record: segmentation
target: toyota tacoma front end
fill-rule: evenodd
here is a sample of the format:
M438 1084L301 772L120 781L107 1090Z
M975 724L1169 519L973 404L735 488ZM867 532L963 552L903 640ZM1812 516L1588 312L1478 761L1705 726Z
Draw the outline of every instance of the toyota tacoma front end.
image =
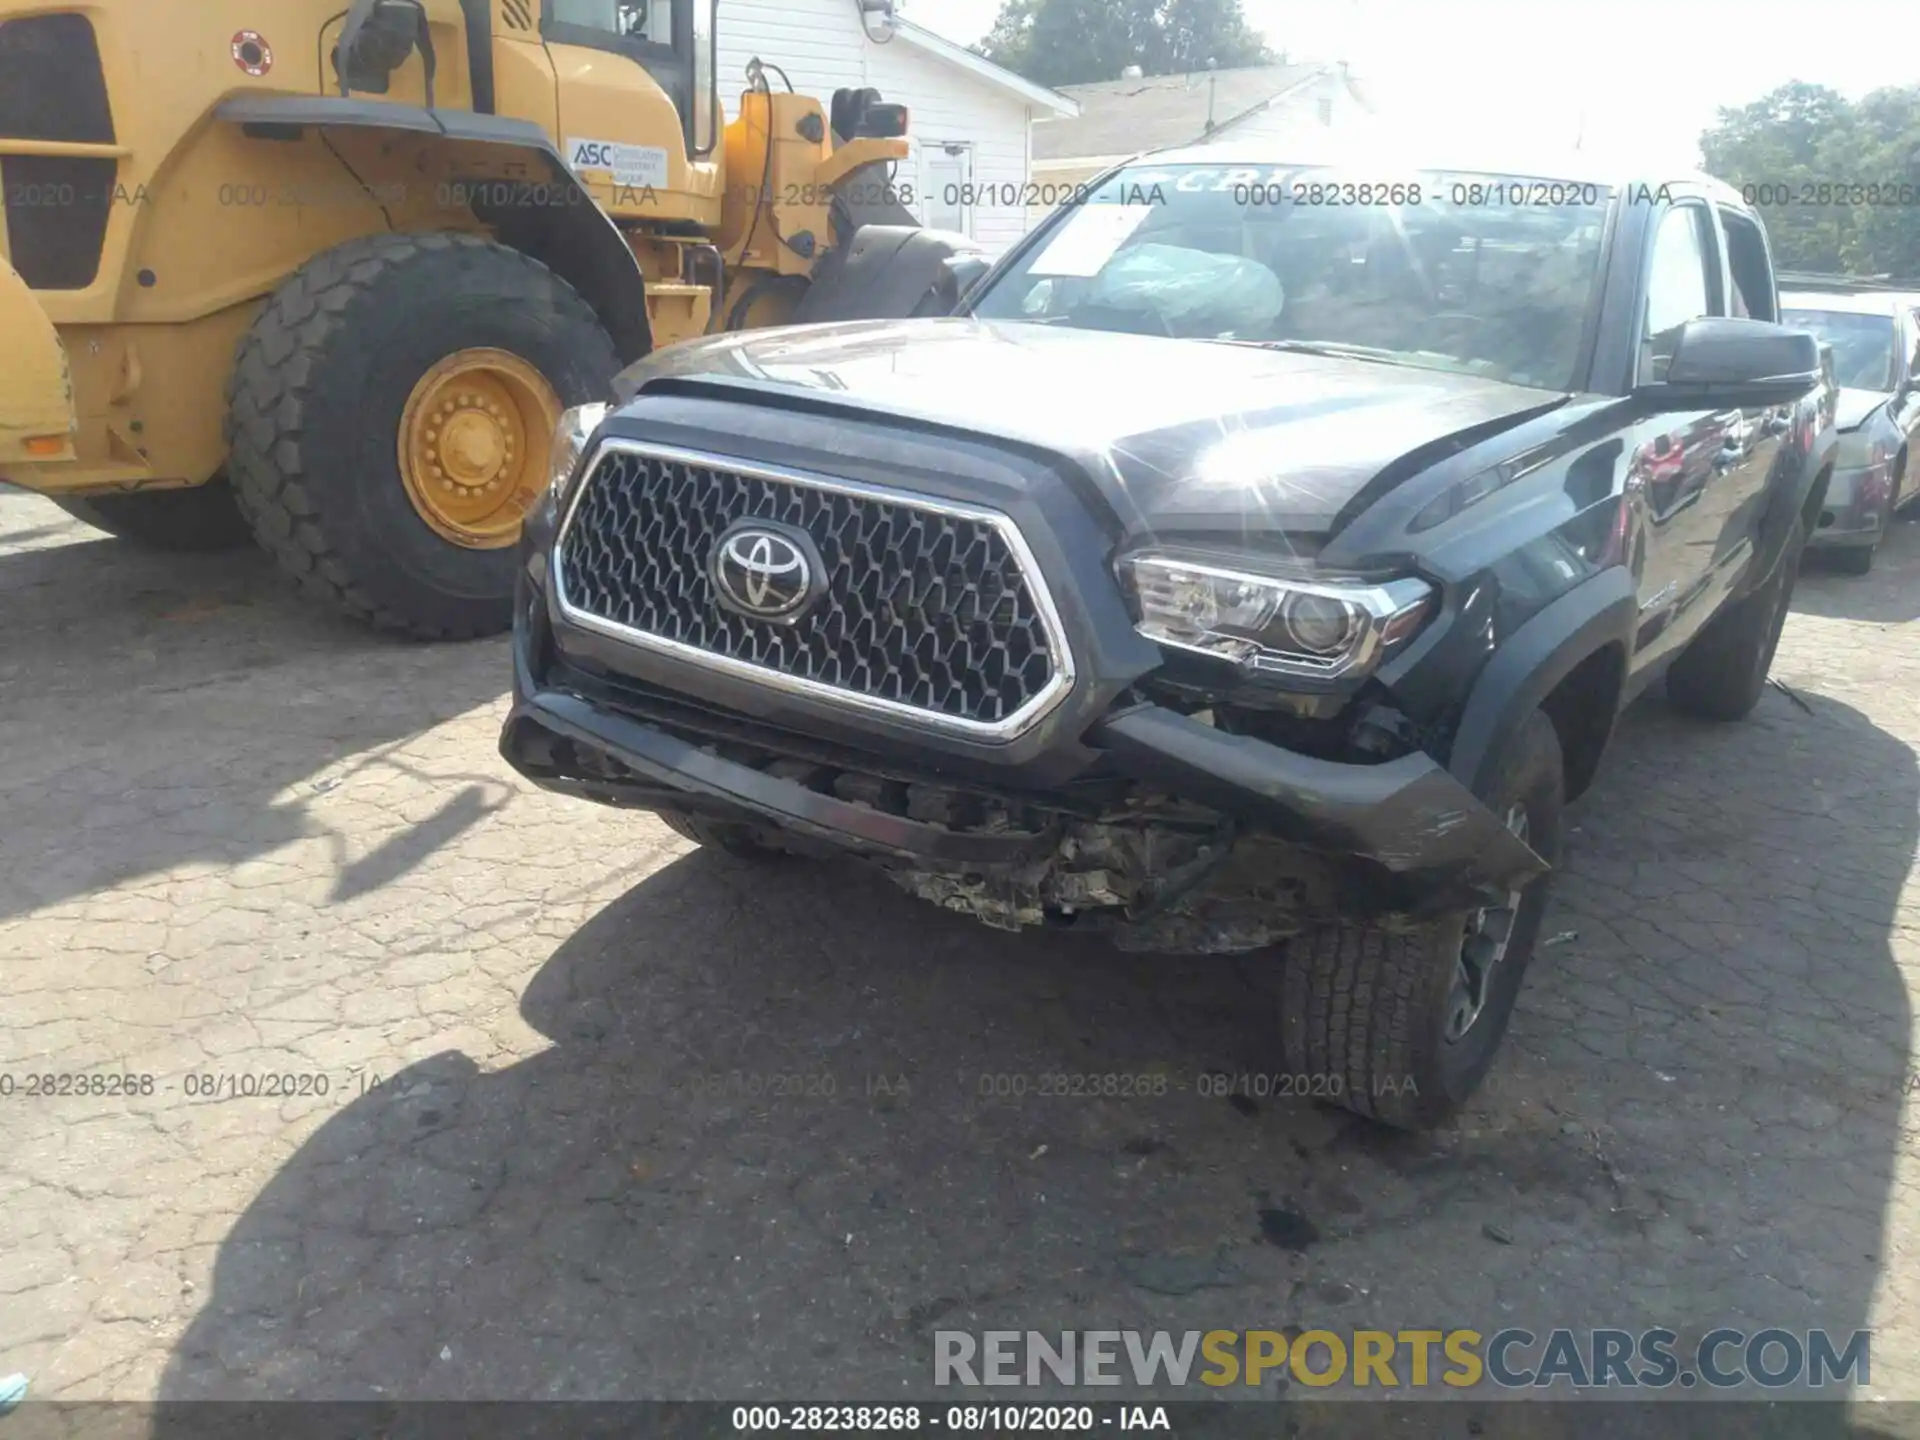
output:
M626 372L616 405L570 412L555 443L554 486L529 523L516 603L514 704L500 743L513 767L549 790L655 812L686 836L742 854L847 853L872 861L912 894L1001 927L1097 927L1132 949L1214 955L1280 948L1285 1059L1357 1109L1397 1124L1430 1124L1467 1096L1490 1062L1541 917L1565 799L1589 779L1659 607L1637 604L1634 566L1646 517L1634 467L1655 476L1651 429L1623 447L1623 401L1587 392L1583 323L1617 239L1610 192L1554 213L1462 203L1441 217L1453 248L1430 260L1434 330L1415 346L1370 290L1438 234L1422 221L1407 256L1390 255L1392 216L1298 214L1257 263L1221 248L1218 208L1266 226L1285 216L1232 189L1237 171L1193 163L1167 169L1193 200L1128 212L1127 172L1009 256L957 317L805 327L675 346ZM1792 515L1772 558L1750 549L1683 631L1779 571ZM1467 306L1511 302L1515 263L1532 279L1531 312L1493 315L1441 352L1434 337ZM1477 228L1491 258L1460 264L1460 227ZM1362 279L1353 242L1371 239L1374 271Z

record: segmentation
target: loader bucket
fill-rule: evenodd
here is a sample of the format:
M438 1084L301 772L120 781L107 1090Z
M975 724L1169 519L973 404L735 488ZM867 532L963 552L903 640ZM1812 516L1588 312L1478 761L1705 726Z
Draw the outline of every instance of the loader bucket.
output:
M19 464L54 462L73 459L76 419L67 356L56 331L25 282L9 264L0 259L0 477Z

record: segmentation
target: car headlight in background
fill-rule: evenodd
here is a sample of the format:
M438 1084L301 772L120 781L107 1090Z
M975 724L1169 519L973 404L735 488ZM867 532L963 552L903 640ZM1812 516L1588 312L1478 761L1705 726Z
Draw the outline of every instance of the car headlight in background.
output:
M571 477L594 433L605 419L610 407L603 402L569 408L562 414L551 442L549 474L549 488L555 491L560 491Z
M1874 508L1891 500L1894 447L1877 429L1871 436L1864 429L1845 432L1840 436L1835 460L1836 468L1861 472L1854 482L1856 499L1865 506ZM1877 511L1870 510L1860 518L1870 522L1878 518Z
M1121 559L1121 580L1137 605L1139 633L1164 645L1228 661L1253 674L1328 679L1369 670L1416 633L1437 607L1437 592L1423 580L1405 579L1375 585L1312 582L1270 575L1214 561L1146 553Z

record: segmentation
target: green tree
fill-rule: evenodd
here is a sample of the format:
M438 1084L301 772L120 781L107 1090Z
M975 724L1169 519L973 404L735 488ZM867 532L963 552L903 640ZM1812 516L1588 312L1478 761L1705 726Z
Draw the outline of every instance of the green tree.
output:
M1878 187L1878 202L1855 206L1854 249L1849 253L1850 267L1869 273L1920 279L1920 135L1920 85L1879 90L1866 96L1856 108L1860 150L1857 169L1861 185ZM1864 199L1870 202L1876 192L1869 188Z
M1920 87L1884 88L1855 103L1827 87L1792 81L1746 106L1721 110L1718 123L1701 137L1706 170L1759 200L1781 268L1864 274L1920 275L1920 161Z
M1117 79L1128 65L1138 65L1144 74L1157 75L1267 63L1272 58L1241 12L1239 0L1005 0L991 32L974 49L983 56L1040 84L1054 86Z

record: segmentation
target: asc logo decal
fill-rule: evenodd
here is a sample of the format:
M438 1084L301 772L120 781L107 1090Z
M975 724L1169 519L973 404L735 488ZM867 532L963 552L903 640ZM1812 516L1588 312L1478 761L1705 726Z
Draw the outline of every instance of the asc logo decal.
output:
M616 184L626 187L666 187L669 179L667 151L663 148L584 138L568 138L566 150L569 167L575 172L611 173Z

